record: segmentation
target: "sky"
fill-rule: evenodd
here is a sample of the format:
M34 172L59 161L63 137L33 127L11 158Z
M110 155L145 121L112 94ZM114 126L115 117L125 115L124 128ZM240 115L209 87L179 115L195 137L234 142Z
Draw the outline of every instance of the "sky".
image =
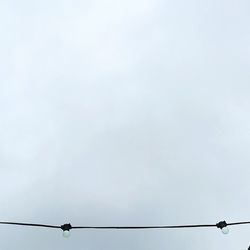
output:
M3 0L0 4L0 167L0 220L61 225L68 222L75 226L125 226L166 225L216 223L222 220L229 222L250 220L249 180L250 111L250 25L250 2L246 0L213 0L209 1L189 0L129 0L125 1L103 0L82 1L76 0L31 1ZM0 248L7 250L64 250L68 249L101 250L187 250L247 249L250 244L250 226L230 227L229 235L223 235L217 228L166 230L128 231L102 231L84 230L72 231L71 238L63 239L61 230L38 228L29 228L1 225L0 230Z

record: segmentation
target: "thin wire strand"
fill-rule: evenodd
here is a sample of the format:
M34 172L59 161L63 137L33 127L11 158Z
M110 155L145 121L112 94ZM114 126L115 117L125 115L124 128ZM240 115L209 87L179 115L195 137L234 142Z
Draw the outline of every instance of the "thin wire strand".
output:
M54 228L62 228L59 226L51 225L41 224L25 223L13 222L9 222L5 221L7 222L0 222L0 224L11 225L23 226L38 227Z
M164 229L185 228L210 227L214 227L217 225L215 224L207 224L203 225L186 225L168 226L75 226L71 228L74 229L104 229L110 230L108 229L128 230L132 230L149 229Z
M177 225L169 226L165 225L161 226L115 226L74 226L70 228L73 229L91 229L110 230L131 230L150 229L160 229L189 228L195 228L200 227L198 228L213 227L217 227L217 224L195 224L193 225ZM18 222L0 221L0 224L9 225L23 226L36 227L56 228L62 228L62 226L59 226L42 224L26 223ZM238 222L226 223L227 226L233 226L246 224L250 224L250 221L241 221L243 222Z
M74 226L69 229L85 229L106 230L133 230L154 229L168 229L189 228L203 228L214 227L218 227L217 224L193 224L191 225L174 225L168 226L170 225L165 225L159 226L161 225L151 226ZM43 224L26 223L14 222L4 221L0 221L0 224L11 225L23 226L38 227L62 229L62 226L51 225ZM240 222L226 223L227 226L233 226L237 225L250 224L250 221L246 221L244 222Z
M232 226L237 225L250 224L250 221L245 221L247 222L237 222L231 223L227 223L227 225Z

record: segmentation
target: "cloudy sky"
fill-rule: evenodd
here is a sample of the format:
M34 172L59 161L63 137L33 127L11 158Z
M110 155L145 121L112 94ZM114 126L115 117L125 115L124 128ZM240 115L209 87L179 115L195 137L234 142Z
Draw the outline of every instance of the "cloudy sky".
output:
M250 69L250 4L248 0L212 0L208 1L190 0L128 0L124 1L106 0L79 1L73 0L32 1L2 0L0 4L0 115L0 220L53 224L60 225L69 222L73 225L116 226L216 223L221 220L233 221L250 220L249 177L250 167ZM60 231L52 229L15 227L1 225L0 230L0 248L7 250L64 250L68 249L101 250L186 250L246 249L250 244L250 226L231 227L229 235L225 236L217 229L158 230L152 231L73 231L70 239L64 239Z

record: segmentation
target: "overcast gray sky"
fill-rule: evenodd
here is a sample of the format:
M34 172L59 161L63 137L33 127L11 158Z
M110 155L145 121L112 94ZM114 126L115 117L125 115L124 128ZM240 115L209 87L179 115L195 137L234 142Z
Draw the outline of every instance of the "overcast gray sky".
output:
M224 219L230 222L241 220L250 220L249 180L250 172L250 87L249 83L250 35L250 2L246 0L175 1L161 0L128 0L124 1L104 0L81 1L75 0L48 1L14 0L1 0L0 5L0 115L0 220L53 224L92 225L106 226L117 225L134 225L214 223ZM230 227L230 234L226 236L216 229L161 230L155 231L73 231L69 239L64 239L59 230L0 226L0 249L11 250L59 250L73 249L96 250L187 250L246 249L250 244L250 226Z

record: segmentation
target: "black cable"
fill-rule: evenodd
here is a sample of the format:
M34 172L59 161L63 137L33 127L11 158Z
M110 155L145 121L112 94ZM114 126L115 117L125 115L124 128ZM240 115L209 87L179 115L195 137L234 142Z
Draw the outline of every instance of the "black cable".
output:
M248 222L238 222L232 223L228 223L226 224L230 226L237 225L250 224L250 221L246 221Z
M0 224L11 225L25 226L38 227L54 228L58 229L62 229L63 231L68 230L68 231L72 229L82 229L113 230L133 230L154 229L168 229L189 228L201 228L216 227L221 229L227 226L241 225L246 224L250 224L250 221L240 222L227 223L224 221L220 221L219 223L215 224L201 224L181 225L174 225L168 226L170 225L165 225L159 226L161 225L149 226L71 226L71 224L65 224L60 226L43 224L25 223L16 222L0 221Z
M59 228L59 229L62 227L58 226L51 225L41 224L26 223L12 222L0 222L0 224L11 225L25 226L38 227L54 228Z
M160 226L159 225L153 226L74 226L72 227L70 223L68 224L64 224L60 226L43 224L25 223L16 222L0 221L0 224L11 225L23 226L38 227L61 229L63 230L64 237L68 237L71 229L82 229L113 230L131 230L152 229L165 229L196 228L201 228L216 227L220 229L222 229L228 226L241 225L246 224L250 224L250 221L240 222L227 223L226 221L221 221L216 224L204 224L182 225L174 225L170 226L166 225ZM250 250L250 245L248 249L249 250Z
M147 229L164 229L185 228L210 227L214 227L217 225L215 224L206 224L204 225L186 225L168 226L132 226L75 226L71 228L74 229L113 229L126 230L130 230Z

